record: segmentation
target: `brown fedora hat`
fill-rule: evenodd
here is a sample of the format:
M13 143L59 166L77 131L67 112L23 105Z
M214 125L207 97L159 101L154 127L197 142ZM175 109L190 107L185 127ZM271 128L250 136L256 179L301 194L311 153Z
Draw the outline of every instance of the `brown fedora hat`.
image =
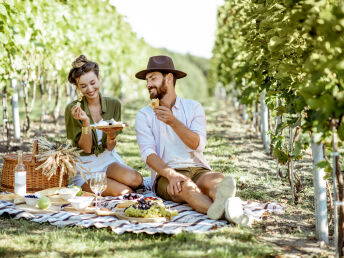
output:
M148 73L157 71L162 72L167 72L173 73L177 80L178 79L185 77L187 74L174 68L173 60L169 57L167 56L153 56L149 58L149 63L148 61L147 69L141 71L137 73L136 73L135 77L139 79L145 80L146 78L146 74Z

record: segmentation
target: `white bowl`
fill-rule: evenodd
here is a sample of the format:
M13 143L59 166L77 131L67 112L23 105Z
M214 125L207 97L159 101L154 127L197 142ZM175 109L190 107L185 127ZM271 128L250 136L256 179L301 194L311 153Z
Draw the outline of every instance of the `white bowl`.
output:
M92 202L94 198L95 197L83 196L79 196L69 199L68 200L76 210L85 210Z
M65 200L71 199L75 197L79 190L75 188L62 188L64 189L60 189L59 192L58 192L61 197Z
M38 201L41 196L40 196L36 194L28 194L30 195L26 195L25 194L24 199L27 205L34 207L37 205ZM31 197L31 198L27 196L36 196L38 198L33 198Z

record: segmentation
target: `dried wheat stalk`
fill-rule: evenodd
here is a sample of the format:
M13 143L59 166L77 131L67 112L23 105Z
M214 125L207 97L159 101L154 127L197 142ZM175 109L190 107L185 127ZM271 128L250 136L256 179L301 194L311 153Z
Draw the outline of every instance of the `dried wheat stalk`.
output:
M80 158L80 154L83 150L78 150L69 143L68 144L54 143L50 142L43 137L37 138L38 142L39 150L39 154L36 156L38 161L43 162L41 165L35 168L37 170L42 169L42 174L48 177L48 180L60 170L59 186L63 185L62 184L63 175L66 174L73 177L77 175L77 168L78 168L83 179L86 179L84 172L90 173L90 171L81 165L85 163Z

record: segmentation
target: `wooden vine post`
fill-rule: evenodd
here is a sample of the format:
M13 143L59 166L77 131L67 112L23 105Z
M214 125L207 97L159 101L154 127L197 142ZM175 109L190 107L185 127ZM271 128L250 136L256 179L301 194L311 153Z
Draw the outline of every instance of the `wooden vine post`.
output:
M261 133L264 146L266 152L270 152L270 145L271 141L270 139L270 135L268 135L269 128L268 115L268 108L265 102L265 98L266 92L265 89L261 94L260 96L261 110Z
M313 163L313 180L315 200L316 222L316 227L317 237L320 241L324 241L328 245L328 226L327 205L326 184L324 168L320 168L316 165L320 162L324 160L323 148L323 144L318 144L314 142L313 136L312 135L311 144Z
M331 123L332 131L332 159L333 165L332 169L334 198L334 211L335 229L334 227L335 233L335 241L336 257L343 257L344 253L343 246L344 248L344 191L343 186L344 184L343 179L343 175L341 171L339 160L338 145L336 130L336 120L332 119Z

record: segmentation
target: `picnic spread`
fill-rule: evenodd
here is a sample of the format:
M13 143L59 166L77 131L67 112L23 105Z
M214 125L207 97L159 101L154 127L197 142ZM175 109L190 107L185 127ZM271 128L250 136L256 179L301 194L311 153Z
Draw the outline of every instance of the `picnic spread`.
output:
M101 200L101 205L105 211L97 213L92 205L88 206L86 212L74 209L66 200L59 197L58 193L59 188L46 189L35 194L48 194L52 204L48 210L42 210L36 207L28 208L20 198L16 198L15 194L11 194L0 193L0 217L6 214L16 219L24 218L33 222L44 223L49 223L58 227L73 226L102 228L109 227L115 233L120 234L127 232L154 234L158 233L171 234L177 234L181 232L204 232L229 225L229 222L225 220L211 220L205 215L194 211L189 205L185 204L175 203L171 201L163 201L154 194L150 188L150 178L144 178L144 188L141 189L141 199L152 200L156 199L162 202L162 204L170 210L176 211L177 215L170 218L159 217L163 219L141 218L137 218L133 220L115 207L121 203L128 202L123 196L119 197L103 197ZM263 204L256 202L244 202L244 212L254 220L259 220L265 215L273 213L283 213L283 208L276 203L267 203ZM86 193L84 197L92 197L92 194Z

